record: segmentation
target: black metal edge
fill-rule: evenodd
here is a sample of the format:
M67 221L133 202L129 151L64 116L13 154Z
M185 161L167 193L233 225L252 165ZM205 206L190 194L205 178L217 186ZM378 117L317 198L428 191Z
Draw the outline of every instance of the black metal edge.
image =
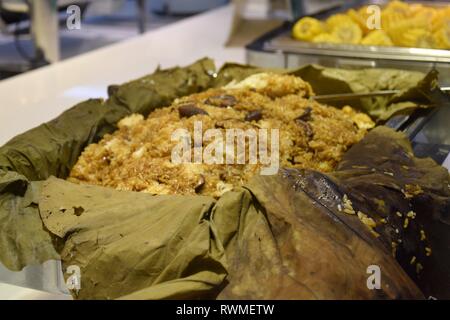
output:
M312 17L319 19L322 19L333 14L341 12L343 10L349 9L355 6L355 2L359 2L360 1L350 2L343 4L324 9L314 14L310 15L303 15L299 17L294 21L286 21L280 26L266 33L255 40L249 44L244 48L247 50L258 51L262 51L267 52L267 50L264 50L264 46L265 42L292 29L293 25L300 19L307 16Z

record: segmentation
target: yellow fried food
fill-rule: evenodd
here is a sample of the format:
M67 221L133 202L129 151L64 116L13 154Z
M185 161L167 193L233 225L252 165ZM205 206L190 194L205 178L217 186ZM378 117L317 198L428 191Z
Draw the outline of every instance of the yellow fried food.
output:
M431 27L434 32L444 27L450 23L450 7L446 9L438 11L438 13L433 16L431 20Z
M409 9L409 13L412 15L414 15L421 12L423 10L427 8L422 4L410 4Z
M365 45L378 46L393 46L393 42L392 41L385 31L381 30L375 30L370 32L362 39L361 44Z
M416 27L420 27L424 29L429 29L430 27L432 31L438 25L442 22L442 16L441 11L438 10L433 8L423 8L423 9L414 14L413 18L411 19L415 24Z
M392 12L402 16L406 18L411 15L411 10L410 5L404 2L396 0L389 2L384 9L385 12Z
M310 17L306 17L301 19L294 25L293 30L293 37L300 40L309 41L319 34L325 31L324 30L323 23L316 19Z
M323 33L321 34L320 34L313 39L312 42L317 43L335 43L333 44L341 43L340 39L333 35L328 33Z
M427 48L432 48L437 46L434 39L433 34L426 30L417 28L407 30L402 34L398 38L398 45L408 47Z
M367 23L369 18L369 14L367 12L367 7L363 7L364 10L359 10L357 11L353 9L348 10L347 14L353 21L354 22L358 24L362 31L364 35L368 34L371 30L369 30L368 25Z
M326 25L329 31L335 30L333 29L343 24L352 23L354 23L353 19L349 16L345 14L337 14L330 17L326 20Z
M307 27L308 32L304 31L296 38L317 43L327 42L331 43L358 44L376 46L388 46L415 47L439 49L450 49L449 43L450 25L450 5L446 6L434 7L422 4L411 3L395 0L387 3L381 10L381 30L371 29L369 19L377 18L374 12L368 11L368 6L363 6L357 9L351 9L344 13L332 15L323 23L315 19Z
M331 33L331 34L337 38L338 38L341 43L354 44L358 44L362 39L362 31L361 29L356 23L352 22L346 22L348 23L343 23L334 27Z
M447 26L443 26L442 28L437 30L433 35L437 48L442 49L450 49L450 21L448 25L447 23Z
M411 30L416 30L413 34L419 34L418 30L423 30L419 33L423 35L427 33L431 33L431 31L428 31L427 27L429 24L429 22L419 17L420 18L415 18L402 20L393 25L388 29L386 29L386 32L392 41L396 46L409 46L404 43L408 43L408 41L405 41L405 34L409 34Z
M388 31L398 26L400 22L404 22L402 23L408 22L407 18L402 14L394 11L383 11L381 14L381 21L382 29Z

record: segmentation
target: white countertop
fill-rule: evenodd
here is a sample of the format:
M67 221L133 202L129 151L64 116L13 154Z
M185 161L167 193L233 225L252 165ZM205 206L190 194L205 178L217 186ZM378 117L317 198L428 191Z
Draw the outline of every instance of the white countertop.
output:
M159 65L163 68L187 65L205 56L213 58L218 66L228 61L245 63L245 48L225 48L224 44L229 36L233 14L233 7L229 5L224 7L195 16L156 30L148 32L143 35L69 59L0 82L0 146L16 135L56 117L63 111L77 103L89 98L106 97L106 89L109 84L119 84L153 72Z
M213 58L218 66L228 61L245 63L245 50L241 48L225 48L224 44L228 37L233 19L233 7L229 5L200 15L195 16L120 43L103 48L45 67L0 82L0 145L2 145L14 136L54 118L75 104L89 98L106 97L107 86L111 84L119 84L153 72L159 65L163 68L187 65L205 56ZM58 296L4 284L0 284L0 299L64 299L68 296Z

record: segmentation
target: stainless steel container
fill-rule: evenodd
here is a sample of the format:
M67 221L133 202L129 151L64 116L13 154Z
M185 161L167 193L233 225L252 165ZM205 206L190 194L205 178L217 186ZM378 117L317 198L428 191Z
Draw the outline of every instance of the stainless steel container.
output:
M296 40L291 37L292 23L287 23L281 27L265 35L253 43L247 46L247 62L251 64L270 67L281 67L290 68L313 63L329 67L348 68L366 68L370 67L385 68L393 68L426 72L434 68L440 72L440 79L441 85L446 86L450 85L450 50L442 50L418 48L388 47L336 44L318 44ZM350 6L344 6L339 8L320 13L313 16L319 19L323 19L330 15L348 10ZM442 6L444 3L427 3L428 6Z

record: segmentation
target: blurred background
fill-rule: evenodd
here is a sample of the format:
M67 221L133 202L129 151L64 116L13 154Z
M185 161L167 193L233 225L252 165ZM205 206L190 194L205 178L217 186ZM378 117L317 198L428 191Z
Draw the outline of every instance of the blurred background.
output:
M344 2L337 0L318 0L312 1L290 0L122 0L0 0L0 80L58 61L73 57L98 48L134 37L142 33L171 24L187 17L234 2L237 11L233 31L227 44L229 46L243 46L269 30L304 13L309 13ZM219 29L223 26L211 26Z

